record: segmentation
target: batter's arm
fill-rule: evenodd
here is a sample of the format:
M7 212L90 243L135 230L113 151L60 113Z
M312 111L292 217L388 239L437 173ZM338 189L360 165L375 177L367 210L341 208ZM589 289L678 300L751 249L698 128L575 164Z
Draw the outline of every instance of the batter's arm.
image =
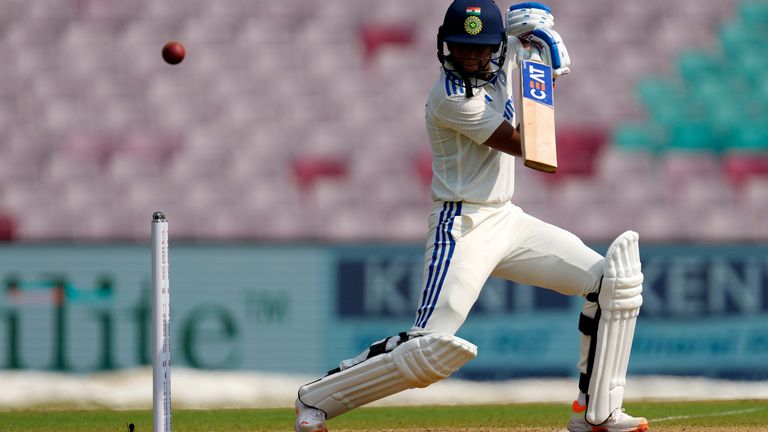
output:
M514 127L506 121L503 121L490 137L483 144L488 146L496 150L515 156L522 156L521 143L521 136L519 132L519 127Z

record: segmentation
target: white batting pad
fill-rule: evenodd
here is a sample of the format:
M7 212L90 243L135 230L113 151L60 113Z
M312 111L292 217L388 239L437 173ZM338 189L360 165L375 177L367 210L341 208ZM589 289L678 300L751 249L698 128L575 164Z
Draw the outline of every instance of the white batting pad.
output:
M618 237L610 246L606 255L604 266L604 273L598 301L601 315L598 325L596 347L593 367L589 387L589 400L586 416L587 421L593 424L602 424L614 410L621 408L624 396L626 376L637 316L642 303L642 276L638 244L639 236L636 232L628 231Z
M470 360L477 356L477 347L466 340L447 334L429 334L408 340L390 352L375 356L349 368L303 386L299 390L299 398L304 404L323 410L329 419L355 408L410 388L425 387L449 376Z

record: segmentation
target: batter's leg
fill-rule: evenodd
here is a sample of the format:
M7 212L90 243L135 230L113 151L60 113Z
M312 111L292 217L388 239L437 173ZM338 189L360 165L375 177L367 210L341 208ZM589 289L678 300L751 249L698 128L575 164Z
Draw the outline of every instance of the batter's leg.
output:
M579 329L591 321L584 318L594 318L597 309L596 296L603 273L604 258L586 245L574 234L525 213L518 208L513 219L515 228L512 232L512 251L499 265L492 274L498 277L524 284L547 288L566 295L586 296L579 322ZM584 390L579 392L578 399L585 407L588 382L587 368L591 339L590 333L582 332L580 339L580 353L578 366L581 374L580 385ZM577 402L575 409L581 407Z
M411 331L376 342L357 357L344 361L326 376L300 388L295 429L299 432L321 432L325 430L325 421L357 407L409 388L424 387L447 377L477 355L477 348L469 342L454 336L468 314L489 274L504 252L504 245L492 246L494 236L499 237L493 228L503 212L486 211L481 225L474 224L481 218L465 215L462 202L444 202L437 207L430 218L430 232L425 254L424 282L415 321Z
M574 234L518 210L513 219L514 229L506 230L512 234L510 252L493 271L492 275L519 283L550 289L566 295L578 295L585 296L590 293L597 292L603 272L603 257L587 246Z
M507 252L506 245L495 240L502 234L499 230L504 228L504 209L485 209L459 202L444 203L440 212L434 212L430 220L430 230L426 247L423 277L423 284L414 323L410 333L422 334L432 332L455 334L462 325L492 270Z

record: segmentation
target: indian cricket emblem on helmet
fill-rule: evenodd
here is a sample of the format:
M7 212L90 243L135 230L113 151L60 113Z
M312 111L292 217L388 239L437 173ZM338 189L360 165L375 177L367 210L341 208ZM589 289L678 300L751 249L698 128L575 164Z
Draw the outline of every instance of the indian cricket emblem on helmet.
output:
M479 34L482 30L483 25L481 20L478 16L472 15L468 16L464 22L464 30L469 34L473 36Z

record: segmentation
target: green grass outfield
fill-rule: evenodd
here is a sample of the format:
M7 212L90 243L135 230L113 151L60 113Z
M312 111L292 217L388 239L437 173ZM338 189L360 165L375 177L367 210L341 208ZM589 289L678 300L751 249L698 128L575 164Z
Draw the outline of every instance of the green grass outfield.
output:
M419 431L563 431L568 417L569 406L561 404L516 404L509 405L402 407L364 407L329 421L328 425L332 432L374 430ZM768 400L746 400L741 401L683 402L639 402L626 404L627 412L648 417L652 431L768 431ZM65 432L128 431L127 423L135 423L135 432L152 432L152 411L135 411L89 410L85 411L33 409L0 412L0 430L16 432ZM293 409L213 410L179 410L173 412L173 430L179 432L221 432L292 431Z

